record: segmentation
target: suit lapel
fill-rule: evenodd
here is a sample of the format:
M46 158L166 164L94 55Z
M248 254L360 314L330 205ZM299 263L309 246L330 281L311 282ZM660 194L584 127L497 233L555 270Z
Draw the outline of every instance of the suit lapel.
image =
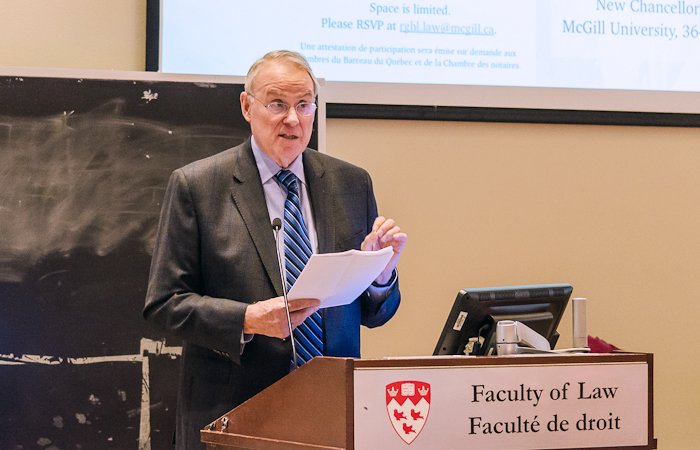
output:
M241 147L233 166L233 177L231 185L231 191L234 202L246 226L262 262L278 296L283 294L274 236L271 230L271 222L266 204L263 188L252 151L249 139Z
M332 188L330 178L325 173L325 168L321 162L315 150L308 149L303 153L304 163L304 169L309 191L311 204L314 216L314 220L318 241L319 253L329 253L335 251L335 228L332 215L332 196L328 194L332 192Z

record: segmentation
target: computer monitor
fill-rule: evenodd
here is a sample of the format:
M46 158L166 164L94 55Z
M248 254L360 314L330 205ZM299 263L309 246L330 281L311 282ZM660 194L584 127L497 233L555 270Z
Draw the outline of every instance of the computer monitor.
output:
M550 284L546 285L514 286L490 288L464 289L459 292L448 317L433 354L438 355L496 355L496 324L502 320L520 321L546 338L553 350L558 338L557 328L573 290L570 284Z

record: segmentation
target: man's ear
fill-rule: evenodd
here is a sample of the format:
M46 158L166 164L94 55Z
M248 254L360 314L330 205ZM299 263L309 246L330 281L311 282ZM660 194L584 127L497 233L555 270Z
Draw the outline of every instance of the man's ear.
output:
M240 95L240 101L242 114L246 121L250 123L251 121L251 114L250 109L251 111L252 103L253 99L244 91Z

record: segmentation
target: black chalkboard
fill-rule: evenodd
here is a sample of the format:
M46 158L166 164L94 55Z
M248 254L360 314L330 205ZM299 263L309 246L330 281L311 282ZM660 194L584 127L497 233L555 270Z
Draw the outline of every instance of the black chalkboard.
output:
M244 86L239 83L84 78L0 76L0 449L57 448L137 449L149 440L152 449L167 448L172 442L180 342L153 331L141 317L156 226L167 179L173 169L239 144L249 136L251 129L240 113L239 96ZM315 132L310 145L318 143Z

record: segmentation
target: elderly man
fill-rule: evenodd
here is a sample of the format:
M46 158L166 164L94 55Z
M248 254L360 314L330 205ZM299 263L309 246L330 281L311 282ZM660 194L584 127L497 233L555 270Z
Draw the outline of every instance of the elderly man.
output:
M251 125L252 137L239 146L176 170L171 176L165 196L152 263L144 315L153 325L184 339L176 428L177 449L203 448L198 430L289 373L292 354L277 253L282 256L287 288L292 285L311 253L337 252L352 249L375 250L391 246L395 254L381 274L361 296L349 305L319 310L319 299L296 300L290 303L294 339L301 363L319 355L360 357L359 325L374 327L384 324L398 309L400 298L395 267L408 237L389 219L378 217L371 181L367 171L307 148L312 130L318 84L306 60L296 52L280 51L267 54L251 66L240 101L243 115ZM281 245L277 250L271 221L284 218Z

